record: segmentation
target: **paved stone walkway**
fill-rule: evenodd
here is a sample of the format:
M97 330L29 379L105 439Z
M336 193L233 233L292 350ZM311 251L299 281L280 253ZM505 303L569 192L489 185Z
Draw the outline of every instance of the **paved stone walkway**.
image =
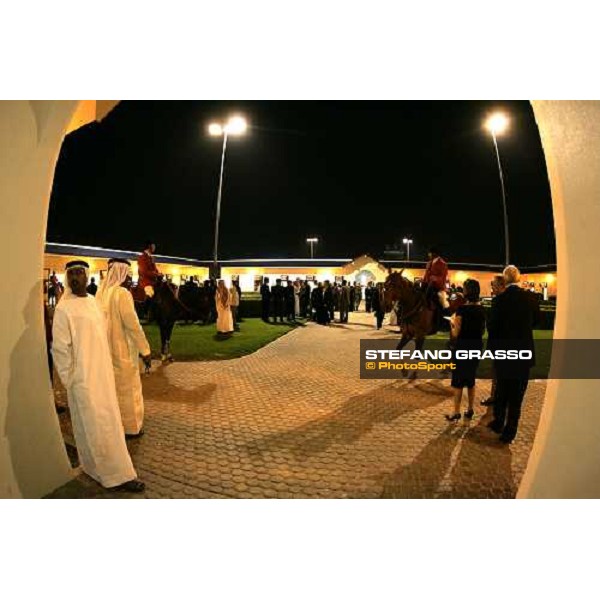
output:
M391 336L390 330L374 331L371 318L358 313L351 315L351 324L322 327L311 323L284 336L253 354L236 360L171 364L143 378L146 406L145 437L127 443L139 475L147 484L146 498L514 498L529 455L544 396L545 382L531 382L527 393L519 435L511 447L498 444L497 437L483 425L488 420L482 408L471 423L448 424L442 416L451 410L450 381L399 381L359 379L359 339ZM108 493L85 475L81 475L52 494L50 498L124 497ZM490 381L478 383L477 401L488 396Z

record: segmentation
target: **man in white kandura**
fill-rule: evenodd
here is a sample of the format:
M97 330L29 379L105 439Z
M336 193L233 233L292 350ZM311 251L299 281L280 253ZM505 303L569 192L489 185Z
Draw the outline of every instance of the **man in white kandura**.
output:
M56 369L66 389L75 439L83 471L105 487L119 491L142 492L146 486L138 479L125 443L125 437L116 393L114 372L111 359L105 318L94 297L86 293L89 265L83 261L72 261L66 264L66 281L65 292L56 308L53 324L53 345L52 352Z
M124 259L114 258L109 261L108 271L97 292L96 299L105 315L108 329L108 338L114 370L117 396L126 438L140 437L143 433L144 405L139 367L139 359L141 355L147 370L151 365L151 354L149 345L134 308L133 298L129 290L132 282L132 275L130 262Z

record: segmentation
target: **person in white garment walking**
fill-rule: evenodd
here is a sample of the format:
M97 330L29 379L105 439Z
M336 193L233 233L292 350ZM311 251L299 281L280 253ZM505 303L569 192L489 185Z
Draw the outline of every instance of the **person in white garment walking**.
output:
M215 296L217 313L217 333L223 335L229 335L234 331L234 327L231 309L231 299L230 294L223 280L219 280Z
M143 482L139 481L126 446L124 432L117 398L114 373L109 347L105 318L94 297L85 293L88 282L89 265L83 261L72 261L66 264L66 280L65 293L56 307L53 323L53 344L52 353L57 372L66 389L74 435L83 471L106 488L118 491L141 492L145 489Z
M139 366L140 355L148 371L151 366L151 354L149 345L134 308L133 298L129 290L132 282L132 275L130 262L124 259L114 258L109 261L108 271L97 292L96 299L105 314L107 322L109 344L115 376L117 396L126 438L133 438L143 435L144 404Z

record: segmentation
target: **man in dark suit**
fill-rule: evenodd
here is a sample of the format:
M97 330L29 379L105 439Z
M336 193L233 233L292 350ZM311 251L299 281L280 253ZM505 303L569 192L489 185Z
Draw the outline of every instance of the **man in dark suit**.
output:
M295 322L295 302L294 289L292 281L288 280L286 289L284 287L285 301L285 308L286 320Z
M269 285L269 278L264 276L263 281L260 287L261 301L261 308L262 320L265 322L269 322L270 303L271 297L271 293Z
M328 279L324 282L323 295L323 301L327 314L327 323L333 321L334 317L334 300L333 289Z
M373 290L371 301L373 311L376 317L376 326L378 330L381 329L383 322L385 314L385 304L384 287L383 283L377 283L376 287Z
M271 290L271 294L273 306L273 314L274 322L277 322L278 317L282 323L284 321L285 299L285 292L284 288L281 283L281 279L276 279L276 285L272 286Z
M530 350L534 353L533 327L539 316L539 307L534 296L519 287L520 273L515 266L510 265L505 268L503 274L506 285L505 291L493 298L488 327L488 350ZM523 400L528 384L530 368L536 363L533 354L531 360L496 360L494 366L497 380L493 408L494 419L488 425L493 431L500 434L500 442L511 443L516 436Z
M348 323L348 315L350 307L350 289L347 285L347 281L343 280L339 293L339 303L340 323Z
M369 313L372 311L372 299L374 291L373 285L373 281L369 281L365 290L365 294L366 312Z

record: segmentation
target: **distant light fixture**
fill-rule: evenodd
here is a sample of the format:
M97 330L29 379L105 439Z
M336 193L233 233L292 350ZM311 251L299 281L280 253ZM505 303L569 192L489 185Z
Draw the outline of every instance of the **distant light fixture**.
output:
M498 112L491 115L487 120L485 125L488 130L493 135L499 135L505 132L508 127L509 121L508 117L503 113Z
M319 242L318 238L314 237L310 237L312 238L306 238L306 242L310 245L310 249L311 259L315 258L314 257L314 244Z
M404 239L403 237L403 242L406 246L406 259L407 261L410 260L410 246L413 242L413 240L409 238L405 237Z

